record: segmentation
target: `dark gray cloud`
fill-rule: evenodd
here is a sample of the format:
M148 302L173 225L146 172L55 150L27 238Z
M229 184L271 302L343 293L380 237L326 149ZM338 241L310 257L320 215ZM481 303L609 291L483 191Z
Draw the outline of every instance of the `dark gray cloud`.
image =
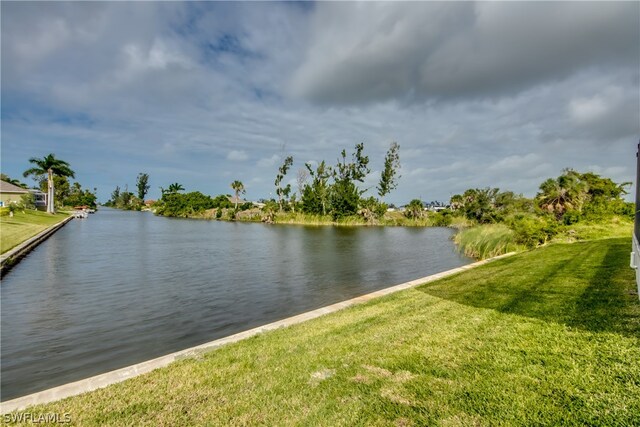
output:
M638 22L640 2L544 2L412 3L378 3L371 5L356 3L321 3L313 23L313 37L306 57L294 74L291 87L292 93L315 102L326 104L354 104L395 99L401 100L482 97L509 95L545 82L567 78L573 73L589 67L601 68L604 73L623 67L638 69L640 29Z

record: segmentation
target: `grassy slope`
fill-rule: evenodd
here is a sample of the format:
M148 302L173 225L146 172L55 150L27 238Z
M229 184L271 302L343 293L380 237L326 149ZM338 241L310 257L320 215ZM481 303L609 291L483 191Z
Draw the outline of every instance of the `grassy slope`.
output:
M323 318L247 340L106 389L28 410L35 413L70 413L75 423L86 425L344 425L640 425L640 309L632 270L628 266L629 238L556 245L524 253L428 285L382 298Z
M28 210L24 211L20 210L16 210L13 218L6 216L0 216L0 252L3 253L14 247L33 236L68 217L67 213L60 213L53 215L48 214L44 212Z

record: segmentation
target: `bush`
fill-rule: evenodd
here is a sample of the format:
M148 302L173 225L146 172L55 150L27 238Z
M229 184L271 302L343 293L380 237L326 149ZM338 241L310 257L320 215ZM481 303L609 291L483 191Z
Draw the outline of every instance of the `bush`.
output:
M360 203L361 207L359 214L365 218L368 222L372 222L376 219L381 219L385 214L387 209L387 205L378 201L375 197L370 197L366 199L361 199Z
M556 221L547 217L535 216L518 216L509 221L510 228L514 231L514 235L516 243L521 244L529 248L532 248L544 244L557 234L558 226Z
M30 193L26 193L28 194L23 194L21 197L20 207L24 209L34 209L36 208L35 203L35 198L34 194Z
M433 226L442 227L446 227L451 225L453 219L451 212L447 210L442 211L429 214L429 218Z
M210 197L199 192L185 193L187 194L173 193L163 195L161 206L156 211L157 214L170 217L187 217L194 214L200 213L208 209L213 208L213 201Z
M574 224L580 221L581 217L580 213L576 211L569 211L564 214L563 218L563 222L565 225L569 225Z

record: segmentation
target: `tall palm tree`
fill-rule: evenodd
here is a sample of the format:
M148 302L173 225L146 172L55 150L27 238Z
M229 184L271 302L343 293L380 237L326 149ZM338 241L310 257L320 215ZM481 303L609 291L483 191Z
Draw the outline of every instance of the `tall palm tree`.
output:
M68 162L55 158L55 154L51 153L43 158L30 158L29 162L36 165L23 173L24 178L32 174L35 177L40 177L47 175L48 188L47 205L47 212L52 214L55 213L54 200L54 186L53 175L75 178L75 174Z
M240 194L245 194L245 188L242 182L236 180L231 183L231 187L235 192L235 209L237 210L239 195Z

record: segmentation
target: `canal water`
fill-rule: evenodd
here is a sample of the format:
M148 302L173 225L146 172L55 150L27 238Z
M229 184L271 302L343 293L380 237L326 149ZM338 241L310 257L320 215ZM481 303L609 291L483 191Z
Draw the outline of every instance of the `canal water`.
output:
M407 281L463 265L472 261L458 254L452 240L452 230L443 228L357 227L318 227L271 225L162 218L147 212L127 212L103 208L85 220L73 220L33 251L3 278L1 286L1 397L3 401L112 370L193 346L267 323Z

